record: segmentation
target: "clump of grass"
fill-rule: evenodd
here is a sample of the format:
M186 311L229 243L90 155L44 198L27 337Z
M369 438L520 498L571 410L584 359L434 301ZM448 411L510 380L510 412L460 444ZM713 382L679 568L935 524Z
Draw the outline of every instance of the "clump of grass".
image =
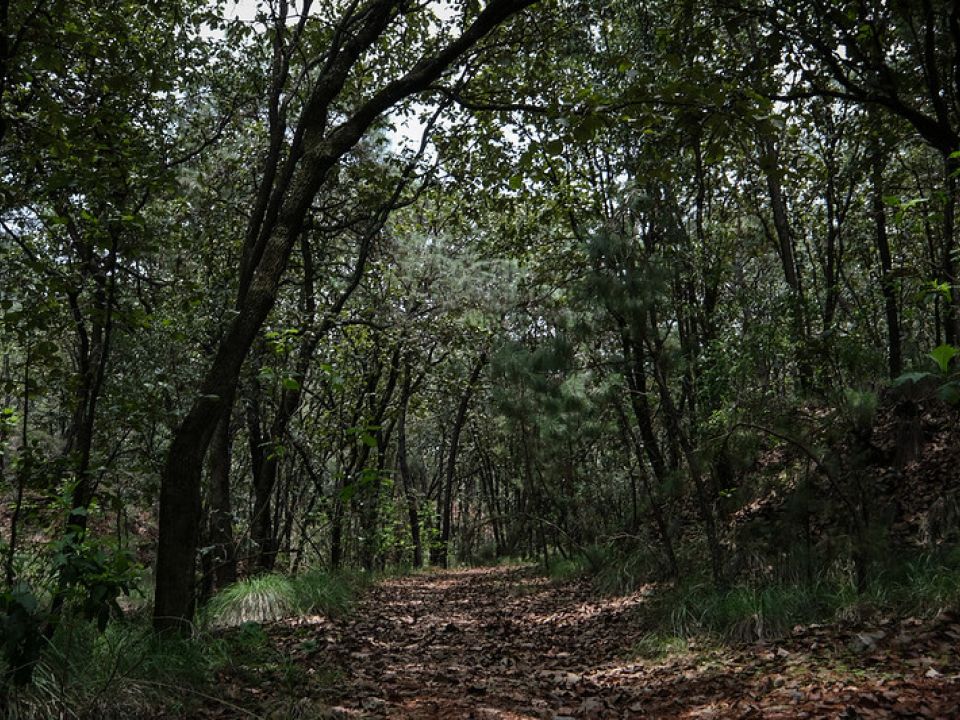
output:
M656 576L656 570L648 554L640 552L626 552L612 554L595 574L594 583L599 591L608 594L629 594Z
M296 615L300 610L297 589L290 578L277 574L265 574L241 580L225 588L216 594L207 605L204 613L209 624L214 627L228 627L250 622L262 623Z
M331 617L344 614L351 606L354 599L360 590L371 581L369 576L353 573L333 573L320 570L311 570L295 578L291 581L299 611L305 614L321 614Z
M359 592L373 580L372 576L363 573L331 572L317 569L292 577L276 574L262 575L239 581L217 593L204 608L203 616L206 624L212 627L233 627L248 623L262 623L300 615L322 614L332 617L346 612Z
M552 581L558 583L566 582L580 577L586 574L583 558L579 557L562 558L556 557L550 561L547 574Z
M633 657L639 657L654 660L684 652L688 647L688 641L684 638L668 633L656 632L644 636L640 641L633 646L630 653Z
M546 572L552 580L560 582L580 577L590 577L599 592L610 595L625 594L632 592L658 574L649 554L628 549L618 549L610 545L596 544L584 547L579 554L564 559L554 558Z
M191 638L155 635L146 620L114 621L100 634L92 622L76 618L66 618L42 654L30 684L24 687L9 687L6 705L0 711L0 719L39 720L53 717L114 719L157 716L166 713L178 714L189 710L197 700L206 695L215 670L226 662L226 653L222 642L206 634Z
M761 587L737 586L725 591L717 591L711 585L704 583L676 587L659 598L655 604L661 617L676 634L682 637L706 635L733 642L743 642L776 638L784 635L795 625L820 619L829 612L833 604L829 595L822 586L807 588L795 586L775 585Z

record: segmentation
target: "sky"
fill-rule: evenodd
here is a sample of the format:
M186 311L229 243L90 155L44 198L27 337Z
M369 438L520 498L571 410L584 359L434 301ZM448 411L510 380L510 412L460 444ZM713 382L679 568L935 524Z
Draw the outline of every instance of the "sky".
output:
M408 148L416 150L422 141L424 126L416 117L407 118L393 117L397 131L390 134L393 142L398 148ZM250 22L254 19L258 8L266 4L265 0L236 0L227 6L225 14L228 19L238 18L244 21ZM447 2L436 2L435 13L442 18L448 17L454 11ZM324 0L314 0L315 5L321 4ZM300 5L303 0L295 0L294 5Z

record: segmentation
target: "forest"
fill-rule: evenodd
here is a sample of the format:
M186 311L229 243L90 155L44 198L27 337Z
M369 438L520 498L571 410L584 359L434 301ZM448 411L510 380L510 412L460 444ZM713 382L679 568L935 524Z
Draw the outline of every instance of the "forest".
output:
M945 0L0 0L0 718L960 718L960 398L960 2Z

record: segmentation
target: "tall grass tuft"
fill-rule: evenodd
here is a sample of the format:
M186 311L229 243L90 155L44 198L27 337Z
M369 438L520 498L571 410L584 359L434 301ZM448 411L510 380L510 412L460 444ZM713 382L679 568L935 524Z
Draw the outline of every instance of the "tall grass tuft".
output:
M373 579L364 573L332 572L316 569L294 577L289 577L277 574L266 574L239 581L217 593L204 608L203 619L208 627L231 627L253 622L262 623L300 615L320 614L331 616L341 615L349 609L358 592Z
M291 582L299 612L306 614L321 614L331 617L341 615L348 611L356 595L371 579L368 575L353 573L338 572L334 573L321 570L311 570L294 578Z
M152 717L167 713L180 714L190 709L197 700L205 696L215 669L224 665L227 655L223 641L206 635L188 639L156 636L145 620L112 622L102 634L90 621L66 617L43 653L30 685L23 687L9 687L5 705L0 706L0 718L14 720L101 718L108 720L136 717Z
M299 612L298 594L294 581L285 576L277 574L265 574L241 580L223 589L212 598L204 609L205 620L211 627L227 627L240 625L250 622L262 623L293 616Z

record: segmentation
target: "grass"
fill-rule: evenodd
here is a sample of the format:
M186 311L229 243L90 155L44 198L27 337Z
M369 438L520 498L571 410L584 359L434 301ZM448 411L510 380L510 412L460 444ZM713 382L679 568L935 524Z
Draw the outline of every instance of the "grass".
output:
M685 638L667 633L655 632L645 636L635 645L631 649L629 653L630 657L638 657L653 660L657 660L671 655L675 655L684 652L688 649L688 642Z
M203 620L212 627L231 627L250 622L261 623L290 617L297 613L298 607L296 591L292 579L278 574L265 574L241 580L218 592L209 602L203 611Z
M222 667L227 660L228 650L224 641L209 635L187 639L170 636L161 638L154 634L145 618L112 622L103 633L98 633L91 622L70 618L63 623L43 653L30 685L22 688L10 687L6 707L0 717L30 720L55 717L72 718L113 718L146 717L158 714L160 708L175 715L185 711L204 694L217 668Z
M563 582L582 577L589 577L599 592L612 595L628 594L647 582L655 575L656 569L649 556L643 553L619 551L609 546L599 544L588 546L579 554L566 558L555 558L550 564L546 574L555 582Z
M660 584L651 595L646 610L646 621L650 626L649 647L638 648L638 654L655 654L662 645L695 637L734 643L773 639L786 635L797 625L838 622L860 623L881 617L900 616L931 617L942 611L960 609L960 550L895 558L884 567L875 567L872 580L866 593L858 594L848 571L840 570L824 573L812 583L771 582L762 584L739 583L720 591L708 580L699 577L670 584ZM590 577L598 591L608 594L627 594L656 576L648 556L641 553L618 552L612 548L600 546L587 549L578 557L552 563L548 575L557 582L585 576Z
M560 583L570 581L586 575L587 571L584 563L582 557L564 558L556 557L550 561L547 574L552 581Z
M204 624L210 627L233 627L252 622L263 623L295 616L321 614L329 616L341 615L349 609L354 598L362 588L372 581L371 576L361 573L331 572L312 570L299 576L291 577L279 574L265 574L241 580L221 591L211 599L202 612Z
M312 570L293 579L292 583L299 611L304 614L322 614L330 617L342 615L349 610L355 597L375 579L368 574L339 572L333 573L320 570Z
M0 696L0 720L29 720L97 718L109 720L133 717L190 716L200 703L218 702L231 707L231 713L239 717L248 714L241 708L232 707L217 680L223 671L252 685L267 679L299 703L308 684L325 681L322 673L309 677L296 656L299 647L275 645L260 623L291 616L314 614L335 615L347 612L355 596L372 579L364 574L331 573L315 570L293 578L275 574L248 578L218 593L203 609L193 637L157 636L150 627L149 614L143 611L110 623L102 634L91 623L77 618L66 618L44 651L30 685L20 688L10 687L5 703Z
M651 612L663 625L679 636L705 635L728 641L739 642L780 637L788 633L794 626L819 622L864 622L881 617L900 616L932 617L943 611L960 608L960 568L955 557L925 555L897 563L876 574L865 593L858 593L850 579L844 575L822 577L811 584L738 585L721 592L708 583L683 583L662 591L653 600Z

